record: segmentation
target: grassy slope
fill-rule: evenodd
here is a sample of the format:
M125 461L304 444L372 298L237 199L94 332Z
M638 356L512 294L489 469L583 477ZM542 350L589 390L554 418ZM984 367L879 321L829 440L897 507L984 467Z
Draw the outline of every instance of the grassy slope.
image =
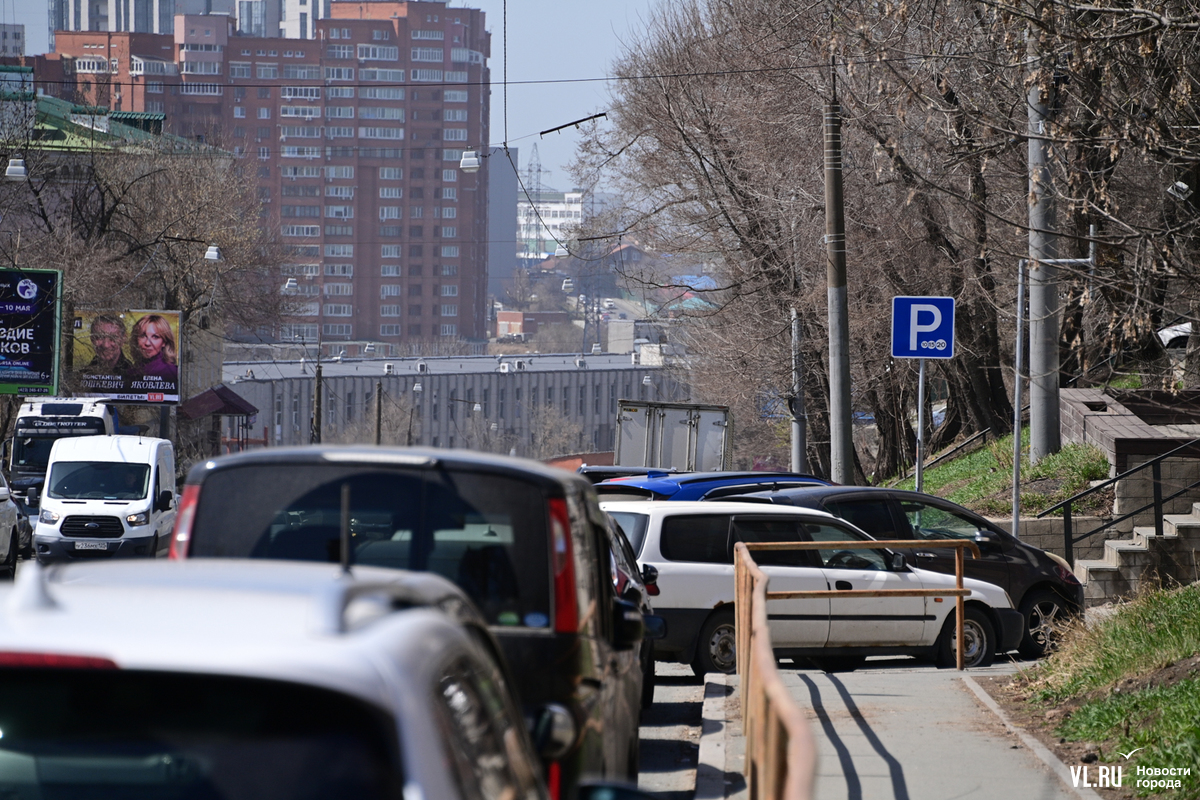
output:
M1112 617L1077 633L1056 653L1020 676L1019 681L1032 703L1046 709L1063 704L1073 709L1055 733L1071 741L1084 741L1098 744L1101 763L1127 763L1126 773L1133 775L1137 766L1190 768L1192 774L1181 778L1182 788L1165 793L1172 798L1200 798L1200 675L1192 668L1171 670L1171 666L1200 653L1200 583L1172 590L1148 592L1130 604L1119 607ZM1127 762L1118 754L1142 749Z
M925 472L923 490L990 516L1008 516L1011 512L1012 436L1008 435L981 448ZM1022 459L1022 483L1021 504L1022 512L1036 512L1067 498L1087 487L1090 481L1108 477L1109 465L1103 452L1089 445L1068 444L1058 453L1048 457L1031 467L1026 454ZM1028 452L1028 427L1022 430L1023 451ZM899 483L900 488L913 489L915 481L911 479Z

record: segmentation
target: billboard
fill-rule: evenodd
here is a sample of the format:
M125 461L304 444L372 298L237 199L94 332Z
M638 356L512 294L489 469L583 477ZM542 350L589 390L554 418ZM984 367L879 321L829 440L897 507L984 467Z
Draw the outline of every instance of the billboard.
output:
M73 322L73 369L80 377L80 396L105 397L124 402L170 404L179 403L179 311L128 311L94 310L76 312Z
M1 269L0 274L0 394L39 395L57 394L60 329L61 272L52 270Z

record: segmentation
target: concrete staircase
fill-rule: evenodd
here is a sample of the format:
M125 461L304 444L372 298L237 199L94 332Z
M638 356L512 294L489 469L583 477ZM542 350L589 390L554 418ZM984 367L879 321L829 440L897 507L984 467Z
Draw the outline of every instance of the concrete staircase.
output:
M1156 536L1154 526L1140 526L1133 529L1132 539L1107 540L1104 545L1104 558L1099 560L1075 560L1074 573L1085 586L1085 604L1089 607L1135 596L1143 586L1187 584L1200 580L1200 503L1194 503L1190 514L1164 515L1163 536Z

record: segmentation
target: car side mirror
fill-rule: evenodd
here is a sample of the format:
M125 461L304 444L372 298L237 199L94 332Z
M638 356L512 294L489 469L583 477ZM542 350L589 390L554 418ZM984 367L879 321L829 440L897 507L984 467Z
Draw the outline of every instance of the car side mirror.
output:
M173 498L173 494L166 489L159 494L155 505L155 509L161 511L165 511L170 509Z
M646 593L650 596L657 596L661 593L657 584L659 574L658 569L652 565L644 565L641 572L642 582L646 589Z
M616 597L613 601L613 647L617 650L628 650L644 638L645 626L643 616L639 607L631 602Z
M31 487L27 490L26 497L26 505L36 508L39 504L39 491L37 487Z
M665 638L667 634L667 625L666 621L663 617L656 615L648 614L643 616L644 632L644 638L648 640L656 640Z
M980 530L975 533L974 541L981 547L994 549L1000 547L1001 543L1001 539L995 532L988 530Z
M907 570L907 566L905 556L901 553L892 553L891 570L894 572L902 572Z

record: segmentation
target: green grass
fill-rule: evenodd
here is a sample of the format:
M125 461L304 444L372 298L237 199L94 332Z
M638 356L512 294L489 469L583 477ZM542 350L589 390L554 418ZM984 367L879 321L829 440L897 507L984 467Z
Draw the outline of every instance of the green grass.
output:
M1193 774L1181 778L1181 789L1170 792L1171 797L1200 799L1200 676L1179 674L1178 681L1151 688L1131 689L1127 679L1137 679L1200 653L1200 583L1181 588L1147 592L1132 603L1118 608L1113 616L1088 628L1078 630L1056 653L1017 678L1035 706L1052 706L1071 701L1083 701L1054 732L1067 740L1097 743L1101 762L1123 764L1126 760L1118 754L1144 747L1126 766L1127 785L1143 796L1149 792L1134 785L1136 766L1190 768Z
M1012 460L1013 437L1009 434L975 451L924 472L923 492L943 497L985 515L1008 515L1011 511ZM1031 466L1026 455L1022 457L1022 480L1021 511L1037 512L1086 489L1090 481L1108 477L1109 465L1104 453L1091 445L1067 444L1059 452ZM1061 482L1056 486L1043 488L1036 483L1045 479L1056 479ZM1022 448L1027 453L1028 445L1028 427L1022 429ZM900 488L911 489L915 487L915 480L909 479L898 484Z
M1109 381L1106 385L1107 388L1124 389L1139 389L1143 388L1143 381L1141 375L1137 374L1129 374Z

